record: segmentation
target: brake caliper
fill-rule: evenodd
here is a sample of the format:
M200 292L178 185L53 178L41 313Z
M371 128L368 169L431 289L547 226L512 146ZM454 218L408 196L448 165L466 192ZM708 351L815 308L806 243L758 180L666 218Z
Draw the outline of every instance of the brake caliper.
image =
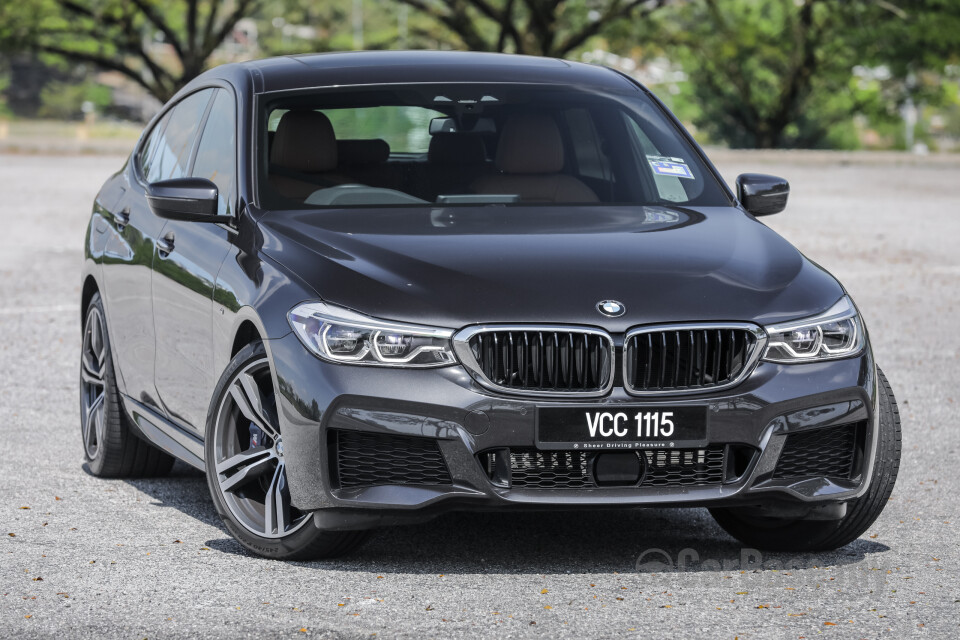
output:
M249 434L250 438L249 443L249 448L252 449L259 446L265 446L266 434L257 426L252 422L249 427Z

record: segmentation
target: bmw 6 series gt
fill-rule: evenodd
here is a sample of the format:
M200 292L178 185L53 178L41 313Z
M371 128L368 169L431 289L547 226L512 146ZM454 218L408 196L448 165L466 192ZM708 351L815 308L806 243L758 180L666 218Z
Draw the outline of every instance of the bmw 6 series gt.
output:
M783 179L761 174L741 174L734 194L676 118L644 86L611 69L551 59L450 52L371 52L277 58L218 67L191 81L152 119L123 168L107 180L95 200L87 234L82 282L81 434L88 470L99 477L163 475L177 458L205 472L216 510L241 545L265 557L291 559L328 557L354 550L372 528L425 520L452 510L528 510L706 506L723 529L751 547L794 551L837 548L858 538L881 512L894 486L900 455L900 427L894 395L873 357L864 320L841 283L758 220L785 208L789 187Z

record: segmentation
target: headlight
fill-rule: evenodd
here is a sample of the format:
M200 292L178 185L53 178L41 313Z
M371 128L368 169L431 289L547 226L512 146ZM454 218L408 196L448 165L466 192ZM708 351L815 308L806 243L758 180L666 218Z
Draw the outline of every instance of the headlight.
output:
M319 357L332 362L384 366L427 367L447 366L456 362L450 342L452 330L399 323L370 318L352 311L321 302L312 302L299 305L287 314L289 322L303 344Z
M855 308L849 298L844 297L828 311L819 316L805 320L791 323L765 327L769 337L763 358L767 361L785 363L807 362L847 357L857 353L864 347L864 332L862 323Z

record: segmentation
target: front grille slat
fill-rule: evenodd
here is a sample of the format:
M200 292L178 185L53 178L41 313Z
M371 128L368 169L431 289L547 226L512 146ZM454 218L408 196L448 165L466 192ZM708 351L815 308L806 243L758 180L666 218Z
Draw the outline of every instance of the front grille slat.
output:
M505 327L501 329L494 327L477 332L468 338L469 352L476 361L475 371L480 373L491 383L499 388L521 392L570 393L598 393L606 391L612 382L612 343L608 337L590 330Z
M584 384L588 384L583 365L584 361L587 356L586 344L582 348L573 350L573 357L577 373L577 379Z
M707 360L706 362L706 356L709 351L709 332L705 330L698 334L698 341L697 345L698 351L698 369L697 386L704 386ZM700 338L702 338L703 348L700 348Z
M690 392L735 384L747 372L746 368L755 360L754 355L760 345L759 331L747 325L732 327L709 327L685 326L642 329L632 332L625 341L624 358L624 384L630 393L651 393Z
M653 367L653 351L652 334L647 334L646 365L644 376L644 386L645 388L649 386L651 382L651 378ZM639 338L635 339L639 342Z
M716 344L713 351L713 373L711 383L716 384L719 379L721 354L722 350L722 332L718 329L716 333Z
M667 351L667 339L665 333L661 333L660 368L660 375L655 386L658 390L659 389L664 387L666 373Z
M727 365L726 374L729 375L729 371L733 371L734 356L736 349L736 333L732 329L729 333L729 347L727 351Z
M523 332L523 356L517 359L521 363L522 375L522 383L524 387L529 387L529 376L531 367L530 346L527 332Z
M681 386L679 375L680 375L680 367L682 358L681 347L680 332L675 332L675 352L673 357L674 369L672 383L673 387Z

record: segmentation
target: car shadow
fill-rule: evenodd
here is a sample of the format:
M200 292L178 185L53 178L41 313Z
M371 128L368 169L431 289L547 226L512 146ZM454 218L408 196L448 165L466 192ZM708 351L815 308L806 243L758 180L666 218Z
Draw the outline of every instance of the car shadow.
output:
M860 563L867 557L889 551L888 546L862 538L836 551L812 553L763 553L745 547L722 530L705 509L638 509L630 510L519 512L453 512L425 523L376 529L365 544L346 557L322 561L289 563L301 567L384 574L515 574L644 572L662 574L686 572L722 573L835 567ZM229 535L211 502L204 474L178 461L171 473L163 478L132 479L126 481L154 499L157 506L173 508L221 531L224 537L207 540L204 545L219 553L255 557Z
M160 477L126 479L125 482L151 497L153 506L172 508L205 524L215 527L225 535L230 535L215 510L213 503L210 497L205 474L189 465L178 460L167 475Z
M385 528L375 531L367 542L348 557L325 561L293 563L302 566L360 572L432 574L485 573L490 574L646 572L651 573L756 571L799 569L857 564L870 555L889 551L885 545L862 539L836 551L815 553L763 553L747 548L721 530L705 509L645 509L625 511L502 513L461 512L443 515L428 523ZM209 548L229 554L251 555L230 537L205 542Z

